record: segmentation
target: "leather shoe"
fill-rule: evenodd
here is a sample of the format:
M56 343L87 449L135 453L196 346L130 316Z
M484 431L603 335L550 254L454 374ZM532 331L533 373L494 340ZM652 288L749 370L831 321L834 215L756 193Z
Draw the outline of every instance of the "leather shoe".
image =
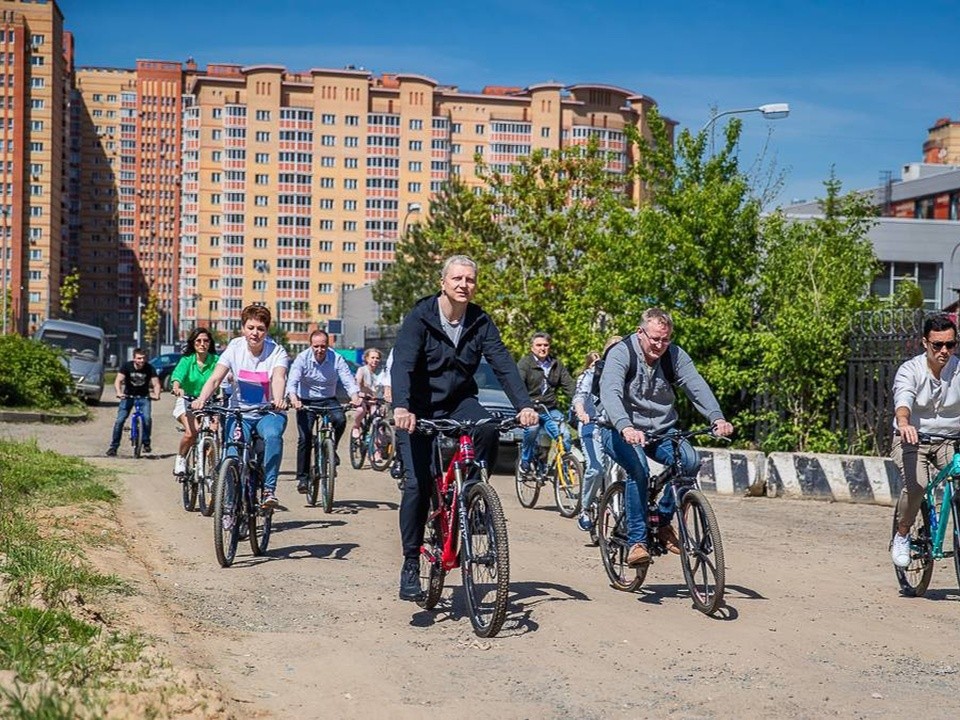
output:
M658 538L669 553L679 555L681 552L680 541L672 525L665 525L658 528Z
M636 567L645 565L649 563L651 558L646 546L642 543L636 543L631 546L627 559L627 565L630 567Z
M309 482L307 478L299 478L297 486L297 492L300 494L307 494L308 490Z
M419 572L419 561L416 559L405 559L402 569L400 578L399 599L407 601L417 601L421 599L422 595L422 591Z

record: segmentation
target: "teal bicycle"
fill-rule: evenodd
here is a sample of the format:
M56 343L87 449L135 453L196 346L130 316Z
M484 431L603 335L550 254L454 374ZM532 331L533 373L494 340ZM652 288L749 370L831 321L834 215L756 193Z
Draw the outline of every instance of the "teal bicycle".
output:
M960 583L960 436L932 434L919 435L921 444L937 439L952 441L955 453L952 459L927 486L921 509L910 530L910 563L906 568L895 567L896 576L903 594L918 597L924 594L932 577L934 560L953 557L957 578ZM953 551L944 551L944 547L950 519ZM899 502L894 512L891 542L899 524Z

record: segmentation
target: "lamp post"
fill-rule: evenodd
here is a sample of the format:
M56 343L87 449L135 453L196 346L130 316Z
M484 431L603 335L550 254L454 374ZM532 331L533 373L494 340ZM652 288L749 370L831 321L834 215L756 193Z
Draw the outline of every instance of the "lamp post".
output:
M713 126L719 118L730 115L757 112L761 113L766 119L773 120L786 118L789 114L790 108L788 103L769 103L755 107L735 109L718 112L714 112L710 118L699 131L702 133ZM713 133L711 130L711 154L713 154Z
M407 208L402 225L401 232L401 238L405 236L408 218L413 213L420 213L422 209L421 203L415 202L408 202Z
M8 289L7 268L7 235L10 210L6 205L0 209L4 219L3 225L0 229L0 236L2 236L2 333L4 337L7 333L8 327L8 308L7 293Z

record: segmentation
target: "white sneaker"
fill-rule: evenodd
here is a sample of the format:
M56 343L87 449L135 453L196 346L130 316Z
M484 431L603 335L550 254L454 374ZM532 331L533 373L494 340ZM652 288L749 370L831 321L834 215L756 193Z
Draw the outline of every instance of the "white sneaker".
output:
M901 568L905 568L909 566L910 562L910 544L909 537L896 533L893 538L891 553L892 560L894 565Z
M174 471L173 471L175 475L185 475L187 470L186 465L186 458L183 456L178 454L175 460Z

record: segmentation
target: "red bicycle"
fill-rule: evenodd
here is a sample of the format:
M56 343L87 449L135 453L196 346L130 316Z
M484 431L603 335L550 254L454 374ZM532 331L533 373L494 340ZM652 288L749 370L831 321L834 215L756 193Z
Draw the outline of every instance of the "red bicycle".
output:
M417 420L416 432L437 436L434 443L438 469L444 467L442 436L455 439L453 455L436 479L421 549L421 607L432 609L439 601L447 572L460 566L473 631L480 637L493 637L501 628L506 615L509 586L509 551L506 523L500 499L488 479L485 463L477 460L470 430L482 424L499 421L501 432L517 427L516 419L491 419L464 421L449 419Z

